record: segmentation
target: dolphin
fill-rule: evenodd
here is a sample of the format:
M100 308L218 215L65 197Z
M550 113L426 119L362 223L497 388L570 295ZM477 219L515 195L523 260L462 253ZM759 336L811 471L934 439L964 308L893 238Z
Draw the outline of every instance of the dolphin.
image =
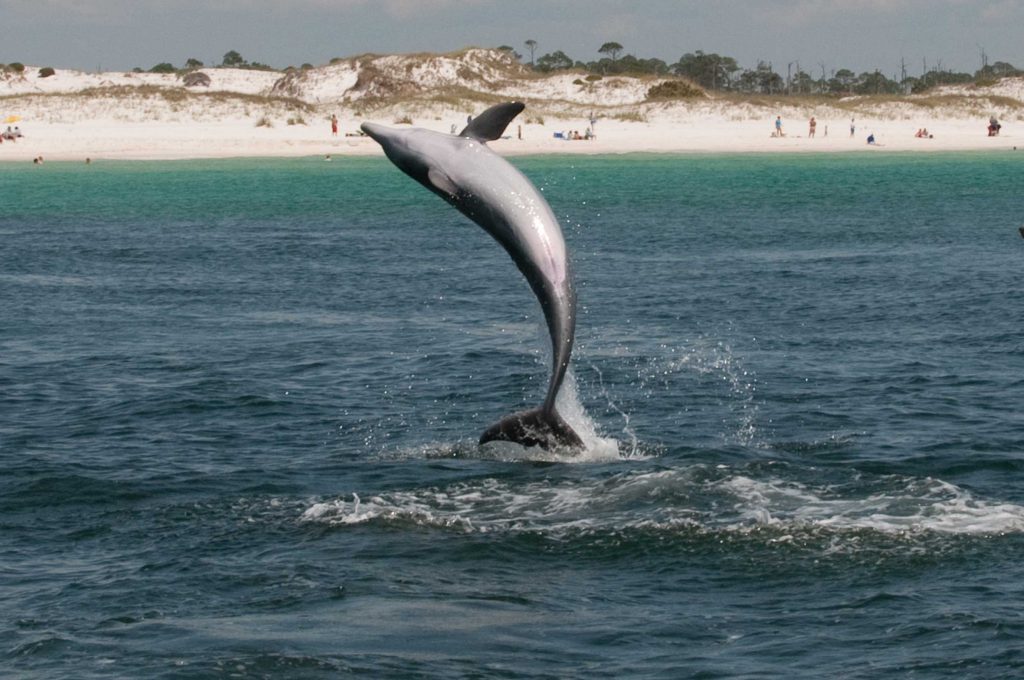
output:
M485 144L500 137L510 122L526 107L522 103L512 102L495 105L473 119L459 135L440 133L420 128L396 129L364 121L360 128L382 146L387 157L402 171L445 200L491 235L508 253L530 285L544 312L552 345L552 368L546 396L541 407L504 417L481 434L480 445L493 441L511 441L527 447L539 446L545 449L578 452L584 447L581 438L557 412L554 404L569 364L575 334L576 298L567 250L561 229L549 205L526 177Z

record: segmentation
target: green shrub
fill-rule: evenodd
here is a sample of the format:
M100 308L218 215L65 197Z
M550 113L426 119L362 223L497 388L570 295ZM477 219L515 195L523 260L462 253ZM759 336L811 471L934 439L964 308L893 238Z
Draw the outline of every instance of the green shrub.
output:
M647 122L647 118L642 112L633 110L635 111L627 111L614 114L610 117L616 120L627 122L638 122L643 123Z
M23 73L25 69L24 63L17 62L13 62L7 66L12 71L16 73Z
M227 67L241 67L245 65L246 61L240 54L240 53L234 50L231 50L223 56L222 66Z
M184 75L183 79L183 84L187 87L200 87L198 86L209 87L211 84L211 79L209 75L201 71L193 71Z
M154 66L150 69L150 73L173 73L177 70L175 68L172 64L164 62L166 63L161 63Z
M265 115L264 115L255 123L255 127L263 127L272 128L273 124L271 120Z
M39 70L38 74L40 78L46 78L55 75L55 70L51 67L44 67Z
M291 117L287 119L287 125L291 126L298 125L307 125L307 123L302 116L297 116L295 117Z
M404 115L394 120L394 124L407 124L412 125L413 121L408 115Z
M647 95L647 99L651 100L658 99L683 99L705 97L704 91L685 80L671 80L660 83L649 88Z

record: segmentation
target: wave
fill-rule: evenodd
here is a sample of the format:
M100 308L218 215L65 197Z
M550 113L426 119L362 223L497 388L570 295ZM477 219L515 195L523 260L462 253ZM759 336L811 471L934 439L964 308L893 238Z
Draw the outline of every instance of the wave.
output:
M775 540L785 539L787 532L840 534L866 531L886 535L993 535L1024 532L1024 506L976 498L967 490L938 479L888 475L866 478L854 472L846 482L809 484L773 475L758 479L757 470L697 464L691 467L653 471L632 471L598 479L541 480L522 483L492 478L454 483L450 485L367 495L358 494L315 503L304 510L300 520L334 526L377 524L421 526L472 533L538 533L558 539L581 533L617 533L633 531L730 535L771 529Z

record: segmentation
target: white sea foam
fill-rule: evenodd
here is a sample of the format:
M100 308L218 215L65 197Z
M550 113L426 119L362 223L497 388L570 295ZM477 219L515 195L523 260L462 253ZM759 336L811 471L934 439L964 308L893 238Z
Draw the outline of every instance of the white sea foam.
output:
M738 533L770 527L784 531L873 531L885 534L910 534L921 533L974 535L1024 532L1024 506L975 498L969 491L937 479L885 476L840 492L829 486L814 487L781 478L758 479L729 469L694 466L681 469L623 473L595 480L536 481L520 484L491 478L417 490L389 492L364 498L359 495L316 503L303 512L302 520L340 526L372 522L405 523L470 532L540 532L556 538L574 532L616 532L638 530Z
M840 529L869 529L888 533L912 531L928 531L955 534L987 534L1024 531L1024 506L976 499L969 491L940 480L892 477L883 478L879 484L886 489L860 496L839 496L826 489L811 489L801 484L777 479L755 480L741 475L722 481L720 486L735 495L737 502L734 507L740 522L754 522L764 524L810 525Z

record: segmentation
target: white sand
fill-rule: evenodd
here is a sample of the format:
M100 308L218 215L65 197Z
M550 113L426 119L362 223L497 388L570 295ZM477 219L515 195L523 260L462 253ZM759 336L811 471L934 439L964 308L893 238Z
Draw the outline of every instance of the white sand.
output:
M553 138L555 131L586 130L587 120L549 121L544 125L522 124L522 139L516 138L518 125L510 127L512 138L491 142L492 149L504 154L617 154L635 152L675 153L810 152L867 151L875 150L912 151L1007 150L1024 146L1024 127L1005 126L1000 137L986 137L985 120L973 121L935 119L915 121L858 120L856 136L850 137L848 120L819 120L816 138L809 138L805 120L785 125L786 137L772 138L772 120L726 121L680 116L678 120L643 123L599 120L595 127L598 137L588 141L571 141ZM289 126L282 121L272 128L256 127L250 120L194 123L170 122L137 123L106 119L94 119L72 124L19 121L24 137L15 143L5 142L0 148L0 161L29 161L41 155L47 160L120 159L162 159L330 155L335 156L380 154L380 147L367 137L345 137L343 131L356 131L359 120L342 120L340 136L332 137L328 121ZM447 133L451 125L431 120L416 124ZM923 140L913 136L919 127L926 127L935 137ZM873 132L878 143L871 147L865 142L868 132Z
M501 80L494 71L493 52L472 50L454 55L378 57L373 63L374 73L395 79L413 73L420 89L439 88L466 81L465 68L482 74L476 82L488 95L527 101L527 110L506 130L510 138L491 143L493 148L503 154L728 153L900 151L1024 150L1024 114L1006 101L1024 102L1024 78L1007 79L986 90L946 88L942 94L968 96L970 101L924 106L908 101L845 103L845 107L786 105L777 108L705 99L663 105L644 102L651 79L611 78L580 86L580 73ZM357 84L367 59L360 58L303 72L287 94L306 103L304 112L281 100L256 99L274 94L281 73L227 69L205 69L212 81L210 88L190 88L190 97L162 97L161 92L185 91L176 75L107 73L93 74L63 70L49 78L39 78L35 67L27 68L24 76L0 76L0 110L0 129L7 128L6 117L16 115L24 138L0 145L0 161L28 162L41 155L45 160L158 159L381 154L379 146L367 137L352 136L363 119L388 124L409 115L415 125L445 132L463 127L467 114L482 110L465 111L413 102L377 112L360 113L362 103L377 83L362 88ZM596 108L596 140L582 141L555 139L554 132L585 131ZM997 114L1004 125L1000 137L987 137L988 115ZM775 115L782 115L785 137L773 138ZM808 138L808 118L817 116L816 138ZM329 117L339 115L339 136L331 135ZM915 138L919 128L927 128L934 138ZM117 88L118 94L91 91L87 88ZM856 115L856 135L850 136L850 115ZM877 145L866 145L867 134L874 133ZM225 97L222 92L238 93L252 98ZM263 119L272 126L256 126Z

